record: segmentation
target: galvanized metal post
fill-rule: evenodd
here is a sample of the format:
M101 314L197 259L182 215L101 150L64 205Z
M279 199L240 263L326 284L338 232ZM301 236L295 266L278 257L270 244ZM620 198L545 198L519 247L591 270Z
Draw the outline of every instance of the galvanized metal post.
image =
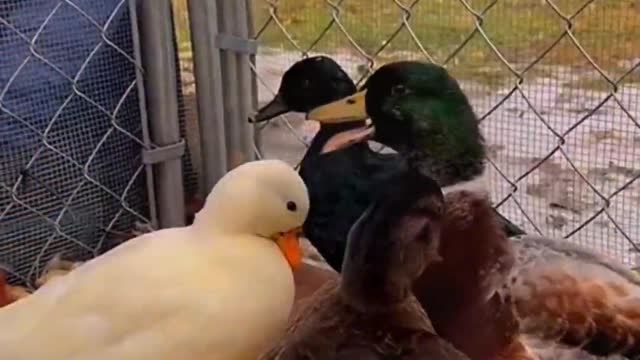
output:
M224 108L223 91L219 49L215 46L215 40L218 33L218 19L216 3L208 0L188 0L194 68L200 135L200 143L202 154L203 190L208 193L216 183L227 171L227 147L224 117Z
M169 0L139 0L140 27L142 64L145 72L145 85L147 110L152 139L153 143L161 147L176 145L181 142L179 127L175 54L172 38L173 27L172 22L171 4ZM161 228L180 226L185 224L184 196L182 172L182 158L174 157L155 163L154 168L159 224Z
M256 54L251 54L249 60L253 65L253 69L250 69L251 83L252 109L257 109L259 105L258 90ZM251 39L255 39L255 27L253 9L251 4L251 0L246 0L245 3L247 20L248 34ZM257 153L254 155L259 156L261 152L261 143L260 130L258 126L254 124L252 131L252 139L254 148Z
M247 119L254 106L252 86L252 74L250 64L250 54L246 52L239 52L235 55L238 57L238 92L237 94L240 107L239 108L240 115L241 121L239 140L241 141L238 145L246 157L245 161L249 161L255 158L252 144L253 140L253 130L249 123L244 119ZM249 27L248 22L249 18L248 11L251 5L247 6L246 1L234 0L236 18L234 23L235 27L234 35L242 39L249 39Z
M240 92L241 87L238 80L238 69L240 65L240 57L234 50L225 48L217 44L221 51L222 71L222 78L225 86L224 97L224 110L225 126L227 137L227 164L230 169L252 158L251 154L246 152L247 122L247 117L242 117L243 112L242 109L245 105L244 101L239 100L242 96ZM237 10L235 2L238 0L217 0L219 30L221 35L230 36L238 36L235 11Z
M145 145L150 146L151 142L151 137L149 133L149 128L148 115L146 105L146 94L144 84L144 77L142 61L140 34L139 26L139 22L135 20L139 19L137 11L138 1L129 0L129 9L131 14L132 22L132 38L136 63L136 74L138 93L138 100L140 108L140 112L142 133L142 139ZM151 225L154 229L159 227L158 211L156 197L156 193L153 170L153 165L147 164L145 167L145 178L147 190L147 198Z

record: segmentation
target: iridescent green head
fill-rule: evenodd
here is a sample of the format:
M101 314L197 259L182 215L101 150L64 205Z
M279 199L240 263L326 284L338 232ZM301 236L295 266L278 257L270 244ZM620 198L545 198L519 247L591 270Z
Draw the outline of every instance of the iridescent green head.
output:
M307 117L324 123L338 123L370 117L373 127L370 136L359 140L373 139L392 148L402 154L421 159L427 159L434 166L462 167L471 164L481 164L485 156L484 140L480 132L478 120L467 98L457 81L442 67L434 64L411 61L402 61L384 65L372 74L358 93L312 110Z

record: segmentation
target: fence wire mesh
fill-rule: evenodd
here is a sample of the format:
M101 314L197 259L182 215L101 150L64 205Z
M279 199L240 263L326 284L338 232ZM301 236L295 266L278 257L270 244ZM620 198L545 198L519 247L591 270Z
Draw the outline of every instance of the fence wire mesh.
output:
M34 0L24 1L0 0L0 135L0 266L14 276L9 280L30 283L40 272L45 262L57 254L79 260L89 258L117 244L123 233L129 231L135 222L149 223L144 166L141 160L141 150L148 147L143 140L137 74L140 70L134 58L131 19L128 0L106 0L96 1L66 0L62 1Z
M488 161L495 206L510 219L528 231L558 238L565 237L632 266L639 265L638 246L640 242L640 48L640 4L633 0L403 0L253 0L255 35L261 46L254 68L259 84L259 103L264 104L277 90L282 72L302 57L322 52L333 56L359 83L382 63L401 59L416 59L443 64L459 80L479 115L490 153ZM309 140L318 128L293 114L259 128L261 149L265 156L283 158L294 164L300 160Z

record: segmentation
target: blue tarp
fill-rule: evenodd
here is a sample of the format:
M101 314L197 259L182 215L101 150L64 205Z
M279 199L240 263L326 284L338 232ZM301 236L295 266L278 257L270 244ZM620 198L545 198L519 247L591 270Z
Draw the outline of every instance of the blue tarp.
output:
M87 180L78 164L86 167L91 178L116 194L122 194L140 164L140 145L119 131L113 131L111 114L119 107L115 120L118 126L138 138L142 137L138 95L136 86L127 95L127 91L136 80L132 34L128 2L121 0L74 0L75 7L65 2L46 0L0 0L0 186L0 214L6 213L0 220L0 263L9 263L23 276L47 244L44 256L63 250L82 256L91 255L68 239L77 239L93 249L104 234L104 230L121 210L121 203L102 188ZM139 175L126 197L129 206L142 214L146 214L144 177ZM26 205L15 205L6 187L12 187L22 172L27 179L15 195ZM127 229L135 218L124 211L115 228ZM53 224L62 213L60 225L64 235L55 235ZM60 155L43 146L44 133L46 142L65 155ZM24 169L36 154L35 160L26 173ZM71 211L61 212L67 206Z

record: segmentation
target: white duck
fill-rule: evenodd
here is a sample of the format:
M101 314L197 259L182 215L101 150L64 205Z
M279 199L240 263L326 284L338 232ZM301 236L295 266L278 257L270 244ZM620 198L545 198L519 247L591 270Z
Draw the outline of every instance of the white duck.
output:
M254 359L285 328L294 297L294 284L291 268L301 264L301 255L297 240L298 230L308 213L309 203L306 187L295 171L285 163L277 160L249 162L234 169L218 182L191 226L161 230L135 238L71 271L68 275L45 285L29 297L0 310L0 359L23 360L47 359L51 360L218 359Z

